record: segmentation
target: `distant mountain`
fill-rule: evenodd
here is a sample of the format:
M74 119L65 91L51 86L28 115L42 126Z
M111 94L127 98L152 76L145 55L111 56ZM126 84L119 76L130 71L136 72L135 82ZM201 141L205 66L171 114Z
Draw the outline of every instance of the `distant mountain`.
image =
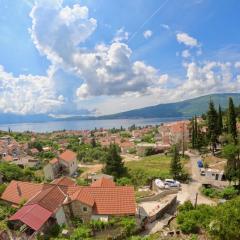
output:
M9 113L0 113L0 124L6 124L23 123L31 123L40 122L55 121L55 119L51 117L50 118L47 114L43 114L25 115L21 115Z
M160 104L153 106L132 110L115 114L96 117L94 116L79 116L64 118L57 118L51 117L46 114L29 115L5 114L0 114L0 124L21 123L49 122L51 121L82 120L119 119L125 119L148 118L165 118L190 117L195 115L200 115L208 110L208 105L209 101L211 98L214 102L217 109L219 104L221 105L223 109L226 109L228 104L228 98L232 97L234 102L236 106L240 106L240 93L225 93L223 94L213 94L174 103Z
M228 97L232 97L234 102L236 106L240 106L240 93L225 93L223 94L214 94L203 96L196 98L178 102L172 103L162 104L128 111L110 115L104 116L99 117L98 119L107 119L140 118L157 118L180 117L191 117L195 115L200 115L208 110L208 106L209 100L212 99L215 104L216 108L218 108L219 103L223 109L226 109L228 105Z

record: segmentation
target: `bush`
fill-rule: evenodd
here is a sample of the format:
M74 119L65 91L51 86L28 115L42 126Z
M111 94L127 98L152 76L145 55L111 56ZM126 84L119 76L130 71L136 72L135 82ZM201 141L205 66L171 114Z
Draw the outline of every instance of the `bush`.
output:
M123 218L122 218L120 222L120 226L122 226L124 231L128 237L129 236L132 235L134 233L136 226L136 219L133 217L125 217Z
M0 184L0 195L4 192L7 186L6 184Z
M84 240L88 239L91 235L91 229L89 229L89 228L85 226L81 226L81 227L76 228L73 233L70 237L70 240Z
M202 228L207 228L211 220L211 219L214 214L214 210L211 206L205 205L200 205L196 207L198 208L193 208L192 204L190 202L186 202L183 206L179 207L179 213L177 216L177 222L180 226L180 228L183 232L188 234L191 233L198 233L201 227Z
M237 196L238 192L239 191L234 188L235 187L229 186L231 187L226 187L222 190L214 188L202 188L201 192L206 196L210 197L211 198L223 198L228 200L233 198Z
M125 186L130 185L132 184L131 179L127 177L123 177L118 179L117 180L117 185L121 186Z
M88 182L86 180L82 178L78 178L76 181L79 186L87 186L88 184Z
M237 196L238 192L239 191L234 188L235 187L230 186L231 187L227 187L222 190L219 195L221 198L228 199L228 200L233 198Z
M217 195L219 194L217 189L211 188L202 188L201 192L206 196L211 198L215 198L219 196Z
M60 231L60 226L57 224L55 224L51 226L48 232L49 237L57 237L59 235Z
M188 218L184 220L180 227L180 228L183 233L188 233L186 234L193 233L198 233L200 228L199 227L197 221L196 221L193 219L189 218L188 220Z

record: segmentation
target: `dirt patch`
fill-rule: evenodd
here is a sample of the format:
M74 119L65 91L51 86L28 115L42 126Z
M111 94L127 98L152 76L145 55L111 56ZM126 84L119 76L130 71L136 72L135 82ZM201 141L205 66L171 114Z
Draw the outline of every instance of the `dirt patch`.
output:
M103 169L103 164L90 164L92 165L86 164L80 164L78 165L80 169L81 168L85 169L85 170L80 176L84 178L89 177L87 176L94 173L98 173L102 171L101 170Z
M224 168L227 162L227 160L223 158L221 158L214 156L210 155L212 156L208 156L203 159L204 163L208 165L209 169L210 168L221 170L224 170Z

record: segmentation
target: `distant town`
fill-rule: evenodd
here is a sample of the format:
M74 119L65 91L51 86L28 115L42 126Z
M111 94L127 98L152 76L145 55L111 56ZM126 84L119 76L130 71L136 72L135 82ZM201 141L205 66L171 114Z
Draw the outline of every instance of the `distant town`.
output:
M133 125L127 129L121 128L69 131L59 131L48 133L22 132L0 131L0 179L1 183L0 222L0 239L175 239L210 239L214 236L218 239L238 239L239 233L238 229L229 232L229 228L239 221L239 156L240 108L235 106L233 101L230 97L228 109L222 111L221 106L215 106L213 101L209 102L208 111L200 116L195 116L188 120L164 123L153 126L137 127ZM222 238L223 231L226 237Z

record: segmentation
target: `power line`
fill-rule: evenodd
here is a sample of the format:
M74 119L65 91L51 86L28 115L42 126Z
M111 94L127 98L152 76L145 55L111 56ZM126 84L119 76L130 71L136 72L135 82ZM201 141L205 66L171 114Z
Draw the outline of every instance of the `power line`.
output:
M169 0L167 0L163 2L157 10L153 12L153 14L149 17L142 23L138 29L138 30L135 31L128 40L127 42L129 43L136 35L152 18L166 5Z

